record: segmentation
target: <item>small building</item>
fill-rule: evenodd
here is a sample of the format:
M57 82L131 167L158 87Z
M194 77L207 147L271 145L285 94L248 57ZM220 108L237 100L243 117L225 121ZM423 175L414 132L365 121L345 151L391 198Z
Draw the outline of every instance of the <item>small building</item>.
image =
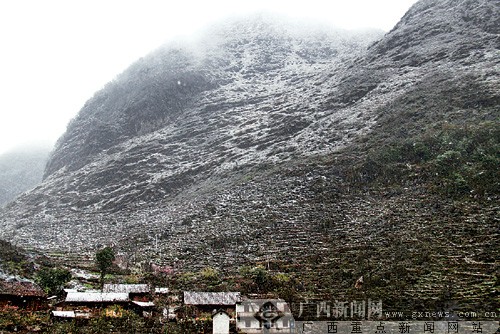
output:
M150 287L146 284L104 284L102 292L107 293L125 293L129 295L130 300L137 301L142 301L146 302L148 299L148 295L150 292Z
M82 314L86 318L98 316L104 312L107 317L121 317L121 313L119 306L122 308L128 308L130 301L128 293L106 293L94 291L92 292L68 292L64 301L55 311L75 311L75 317L78 318L78 314ZM55 317L61 318L65 313L57 313L52 315ZM70 313L66 313L66 314L70 315Z
M225 311L221 310L219 310L212 316L213 322L213 334L229 334L230 322L230 317Z
M191 292L185 291L183 297L184 305L189 307L189 305L194 312L193 317L208 317L216 311L224 311L232 318L234 318L236 304L241 301L241 296L240 292Z
M47 307L47 297L44 291L35 283L28 281L21 281L16 280L12 281L0 281L0 307L11 306L17 307L32 311L35 311L43 309Z
M288 304L283 299L247 299L236 305L236 322L237 329L245 333L251 334L254 333L289 333L294 327L294 320Z

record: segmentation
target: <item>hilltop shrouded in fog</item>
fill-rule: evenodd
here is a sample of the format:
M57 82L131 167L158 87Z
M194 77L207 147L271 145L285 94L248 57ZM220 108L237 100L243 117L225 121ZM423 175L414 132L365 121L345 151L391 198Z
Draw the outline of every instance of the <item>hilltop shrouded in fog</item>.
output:
M4 205L15 198L18 195L33 188L41 182L46 163L52 148L48 145L32 145L18 148L0 155L0 206Z

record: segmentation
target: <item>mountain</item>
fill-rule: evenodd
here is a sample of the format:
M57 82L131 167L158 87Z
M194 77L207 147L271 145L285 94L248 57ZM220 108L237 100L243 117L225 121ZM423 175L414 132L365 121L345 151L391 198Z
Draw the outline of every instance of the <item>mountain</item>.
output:
M383 38L374 32L348 33L311 25L306 28L264 16L242 18L215 26L193 41L170 43L138 61L87 102L59 141L48 162L43 183L2 210L0 236L41 250L81 254L111 243L126 254L134 254L135 264L153 261L173 264L189 272L209 265L231 273L243 265L265 262L301 281L301 288L333 300L382 299L386 308L397 310L495 309L498 292L498 207L500 136L498 123L500 43L498 0L420 0ZM360 276L365 277L362 291L353 287Z
M322 105L329 88L321 83L335 75L341 75L345 63L354 56L364 54L367 45L381 34L370 32L354 34L347 32L334 31L318 26L304 27L278 21L272 17L259 16L246 19L227 22L211 29L194 42L169 44L137 62L88 101L60 139L47 165L44 184L27 197L26 215L52 209L121 211L125 206L135 206L142 203L163 200L168 196L174 196L197 179L206 180L213 174L222 174L241 167L286 160L295 155L311 155L313 147L303 147L293 139L313 123L332 114L332 110ZM308 145L323 145L323 137ZM334 144L340 146L351 139L346 139ZM355 126L345 119L350 130ZM46 199L31 201L35 196Z
M88 101L78 116L68 127L48 165L46 178L62 168L72 171L78 170L91 162L105 150L120 144L130 147L132 139L142 137L146 139L161 136L182 148L186 142L188 146L201 144L210 147L199 151L212 151L216 145L222 146L233 137L236 141L227 146L236 146L244 149L262 144L266 147L274 145L311 123L307 110L300 112L294 109L314 109L322 93L317 81L327 73L333 73L348 59L357 54L362 54L365 47L380 34L375 33L355 34L314 26L307 29L264 16L228 22L213 28L194 42L169 44L134 64L114 81ZM258 143L251 142L261 127L245 125L249 118L262 115L263 130L278 135ZM290 128L290 135L276 129L284 118ZM229 136L232 132L241 133L241 125L249 129L242 136ZM233 163L238 152L224 152ZM198 143L197 136L207 142ZM303 80L302 75L307 75L310 80ZM210 117L210 124L205 124Z
M18 195L33 188L37 185L41 183L46 163L50 153L51 147L47 146L28 146L19 148L0 155L0 206L4 205L15 198Z

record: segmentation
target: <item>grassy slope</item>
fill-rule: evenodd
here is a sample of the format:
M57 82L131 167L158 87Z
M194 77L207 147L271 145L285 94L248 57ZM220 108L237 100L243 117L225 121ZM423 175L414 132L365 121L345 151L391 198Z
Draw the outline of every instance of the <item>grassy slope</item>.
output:
M498 310L500 286L498 281L500 256L498 227L499 207L500 123L497 113L500 99L497 93L488 92L471 77L462 81L451 78L431 78L397 101L381 110L377 129L355 147L321 164L334 168L343 180L342 195L352 201L343 214L351 216L352 233L333 233L328 251L316 260L311 257L309 276L325 294L337 299L353 300L370 298L383 300L386 310L406 311L461 310L480 312ZM337 206L337 200L319 192L322 202ZM363 274L365 281L363 289L354 289L354 283ZM334 227L336 222L332 221L326 224Z

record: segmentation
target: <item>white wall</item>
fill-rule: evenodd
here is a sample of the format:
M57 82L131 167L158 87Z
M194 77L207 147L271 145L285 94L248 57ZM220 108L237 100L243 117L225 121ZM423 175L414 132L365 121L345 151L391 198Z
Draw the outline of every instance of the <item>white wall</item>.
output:
M213 316L213 334L228 334L229 332L229 325L230 317L224 312L218 312L217 314Z

